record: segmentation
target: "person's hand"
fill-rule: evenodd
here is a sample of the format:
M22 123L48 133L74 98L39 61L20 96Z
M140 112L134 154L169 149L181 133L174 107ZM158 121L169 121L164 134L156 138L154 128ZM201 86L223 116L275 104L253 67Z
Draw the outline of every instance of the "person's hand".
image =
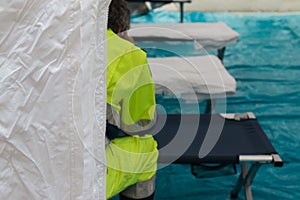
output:
M127 31L124 31L118 34L121 38L122 38L129 41L130 42L134 43L134 39L128 35Z

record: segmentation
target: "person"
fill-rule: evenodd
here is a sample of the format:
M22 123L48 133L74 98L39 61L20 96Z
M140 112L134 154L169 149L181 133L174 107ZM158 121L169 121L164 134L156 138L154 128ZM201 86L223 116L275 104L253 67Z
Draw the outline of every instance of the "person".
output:
M106 193L108 199L118 194L121 200L138 199L149 200L154 199L155 181L155 177L157 166L158 151L156 142L152 135L147 134L147 130L155 121L155 89L150 70L147 61L146 53L134 44L132 39L127 34L130 24L130 12L127 6L127 2L123 0L112 0L109 9L107 36L107 129L106 134L107 138L106 151L107 175L106 180Z

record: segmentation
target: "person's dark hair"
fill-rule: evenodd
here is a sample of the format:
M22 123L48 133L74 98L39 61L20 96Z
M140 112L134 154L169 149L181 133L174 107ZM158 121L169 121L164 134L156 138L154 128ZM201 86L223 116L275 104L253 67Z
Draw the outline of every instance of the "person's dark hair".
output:
M110 28L116 33L122 32L128 30L130 27L130 12L127 3L127 1L123 0L112 0L109 7L108 24L108 28Z

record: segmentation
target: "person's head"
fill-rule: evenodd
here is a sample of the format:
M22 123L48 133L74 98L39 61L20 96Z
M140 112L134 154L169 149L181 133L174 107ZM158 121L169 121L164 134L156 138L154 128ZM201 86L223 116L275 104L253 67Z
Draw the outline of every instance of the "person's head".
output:
M120 33L124 31L127 31L130 27L130 12L126 1L124 0L112 0L109 7L108 23L108 27L106 28L109 28L116 33Z

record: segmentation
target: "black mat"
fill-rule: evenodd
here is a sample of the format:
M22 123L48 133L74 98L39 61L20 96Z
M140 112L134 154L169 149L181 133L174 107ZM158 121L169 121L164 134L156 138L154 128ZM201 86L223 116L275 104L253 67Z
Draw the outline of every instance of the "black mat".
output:
M160 151L159 162L164 163L168 163L172 162L177 163L187 163L191 164L210 163L238 163L238 155L268 155L276 152L263 130L256 119L249 119L238 121L230 119L225 119L216 113L212 115L208 114L195 115L191 114L186 114L184 115L159 115L157 124L149 131L156 136L155 137L158 142Z

